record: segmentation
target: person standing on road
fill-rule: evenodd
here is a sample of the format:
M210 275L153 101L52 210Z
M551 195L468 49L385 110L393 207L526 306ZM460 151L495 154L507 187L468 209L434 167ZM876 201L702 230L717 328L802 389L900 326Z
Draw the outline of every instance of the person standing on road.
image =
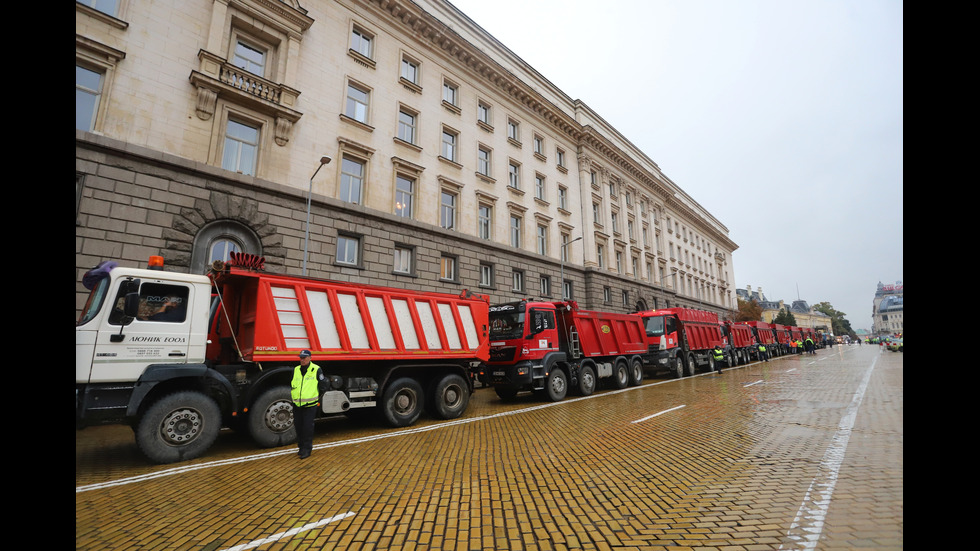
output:
M302 350L299 355L300 364L295 367L291 387L291 396L293 404L293 415L297 433L298 453L301 460L310 456L312 452L315 418L320 395L324 392L327 383L326 378L319 366L311 362L311 354L309 350Z
M722 373L722 364L725 360L724 359L724 352L717 343L712 351L713 358L717 373Z
M769 361L769 353L767 348L762 342L758 343L758 348L759 360L767 362Z
M805 348L807 353L812 355L815 354L815 346L813 340L809 337L807 337L805 341Z

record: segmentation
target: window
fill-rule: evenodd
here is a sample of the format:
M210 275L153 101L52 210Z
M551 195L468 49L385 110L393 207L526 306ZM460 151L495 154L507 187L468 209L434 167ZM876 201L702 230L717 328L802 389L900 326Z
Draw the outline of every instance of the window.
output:
M458 106L458 86L453 83L448 81L444 81L443 90L443 101L450 105L454 106Z
M259 128L229 119L227 123L222 162L222 168L248 175L255 175L255 170L259 144Z
M420 63L412 58L403 55L402 59L400 77L406 81L417 86L420 85Z
M483 101L479 101L477 107L477 121L488 127L492 128L491 115L491 106Z
M368 90L351 83L352 84L348 84L346 106L344 114L351 119L366 124L368 120L368 113L370 94Z
M522 246L522 218L518 215L512 214L510 218L510 242L511 246L519 248Z
M524 272L520 270L514 270L512 273L512 290L515 291L520 292L524 291Z
M562 210L568 210L567 197L567 189L563 186L558 186L558 208Z
M457 258L451 255L443 254L440 260L440 279L450 281L456 281L457 277Z
M622 306L627 307L629 306L629 292L623 289L622 294Z
M142 321L180 323L185 321L187 317L187 307L189 295L189 288L182 286L147 282L140 286L137 319ZM124 295L118 298L124 299Z
M614 211L614 212L611 213L611 224L613 233L619 234L618 221L618 213Z
M563 283L562 288L563 296L563 300L569 300L573 298L573 285L571 281L565 281Z
M568 256L569 235L565 233L561 233L561 240L560 257L562 262L568 262L569 257Z
M541 201L546 201L546 196L545 177L540 174L535 174L535 198Z
M621 251L615 251L615 257L616 269L617 273L622 274L623 272L623 264L622 266L623 255Z
M457 146L458 134L451 130L447 129L443 129L442 136L442 143L441 156L446 159L455 162L457 161Z
M253 74L265 77L266 51L252 44L247 43L239 39L236 43L232 57L231 64Z
M395 214L402 217L413 218L414 188L414 180L399 174L396 178Z
M592 208L593 212L593 222L597 225L601 225L601 221L600 206L598 203L593 202Z
M232 253L242 252L242 246L236 241L227 237L223 237L213 241L209 246L208 257L208 263L209 265L216 261L227 261Z
M604 251L604 245L600 244L597 244L597 263L599 268L604 267L605 252Z
M508 170L508 183L509 187L517 190L521 190L520 183L520 165L514 162L510 162Z
M483 146L478 146L478 157L477 172L481 175L489 177L491 176L491 151L487 148Z
M351 40L350 49L363 56L369 59L373 57L373 36L367 33L360 28L354 27L351 34Z
M348 235L340 234L337 239L336 263L351 266L357 266L360 258L359 249L360 251L360 241L357 237Z
M493 287L493 265L484 263L480 263L480 280L479 285L483 287Z
M547 255L548 249L547 245L548 235L548 231L547 227L542 225L537 225L537 234L536 238L537 244L537 253L542 256Z
M603 302L608 304L611 300L611 288L607 286L603 286Z
M538 135L533 136L533 153L538 156L544 156L544 141L542 137Z
M440 226L446 229L454 230L456 221L456 209L457 195L444 189L441 193L440 218Z
M560 148L556 148L557 166L563 168L566 166L565 154L564 150Z
M400 274L410 274L414 273L414 263L413 259L414 255L414 249L407 246L395 245L393 252L393 272Z
M417 118L417 114L402 107L399 112L398 132L397 136L399 139L412 144L416 144Z
M76 129L90 132L94 129L102 94L103 74L81 66L76 65Z
M550 277L541 275L540 280L540 292L543 297L547 297L551 295L550 286Z
M340 193L340 199L346 202L360 205L363 192L365 165L362 161L345 156L342 160L341 164Z
M227 261L233 252L245 252L261 256L263 252L260 238L248 227L240 223L227 220L220 220L204 225L194 237L191 254L190 265L190 273L204 273L209 266L216 260Z
M509 119L507 125L507 135L508 139L519 144L520 140L520 132L519 123L512 119Z
M93 8L98 11L118 18L119 0L77 0L82 4Z
M478 234L481 239L488 240L492 239L492 218L493 208L489 205L481 204L478 208Z

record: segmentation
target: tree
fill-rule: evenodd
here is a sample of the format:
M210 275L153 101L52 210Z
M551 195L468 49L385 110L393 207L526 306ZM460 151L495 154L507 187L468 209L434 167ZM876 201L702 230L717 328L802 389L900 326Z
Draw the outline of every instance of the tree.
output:
M737 302L738 310L735 321L737 322L744 321L762 321L762 308L756 300L744 301L738 298Z
M852 329L848 320L845 318L846 314L838 311L828 302L825 301L813 306L814 310L819 311L829 316L832 322L832 330L835 335L849 335L856 338L856 335Z
M776 316L773 320L773 323L778 324L790 326L796 326L797 324L795 318L791 312L788 312L784 309L780 309L779 313Z

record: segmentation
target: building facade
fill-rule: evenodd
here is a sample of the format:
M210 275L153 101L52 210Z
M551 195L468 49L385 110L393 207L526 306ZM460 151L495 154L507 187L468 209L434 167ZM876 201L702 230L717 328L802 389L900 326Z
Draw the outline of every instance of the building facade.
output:
M206 0L179 3L87 0L76 2L76 270L79 275L104 259L141 267L150 255L163 255L168 269L203 273L211 262L237 250L262 255L271 271L455 294L464 289L490 295L492 303L531 297L576 299L585 308L614 311L683 306L725 313L735 308L733 250L727 228L661 172L658 166L581 101L571 99L450 4L439 0ZM78 284L76 310L85 292Z
M876 336L886 336L904 333L904 287L903 282L899 281L894 284L888 284L878 283L873 303L873 326L872 333Z

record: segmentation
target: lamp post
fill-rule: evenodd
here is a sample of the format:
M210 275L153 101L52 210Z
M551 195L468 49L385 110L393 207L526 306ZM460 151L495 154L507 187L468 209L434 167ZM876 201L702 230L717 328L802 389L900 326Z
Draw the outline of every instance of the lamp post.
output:
M304 278L307 274L308 245L311 208L311 198L312 194L313 180L320 169L325 165L331 162L331 157L324 155L320 159L320 163L310 179L306 209L306 222L304 244L304 249L302 269L302 274Z
M566 247L572 243L583 239L583 235L576 238L561 245L560 264L560 294L563 301L566 297L564 291L564 260L566 253Z

